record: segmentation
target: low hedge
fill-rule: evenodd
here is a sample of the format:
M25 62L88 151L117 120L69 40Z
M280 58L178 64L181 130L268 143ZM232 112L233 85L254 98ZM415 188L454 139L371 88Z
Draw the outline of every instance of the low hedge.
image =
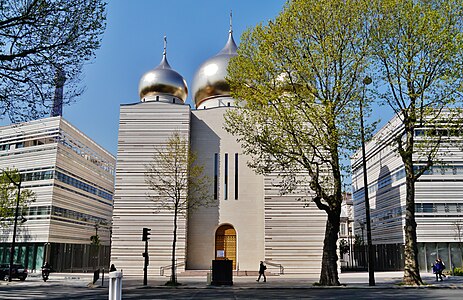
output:
M455 267L454 270L454 276L463 276L463 268Z

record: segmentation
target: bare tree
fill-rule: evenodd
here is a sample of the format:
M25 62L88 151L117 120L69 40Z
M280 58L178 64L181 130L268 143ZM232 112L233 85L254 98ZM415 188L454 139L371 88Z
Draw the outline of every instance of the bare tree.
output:
M79 76L84 63L94 58L95 52L100 46L101 38L106 26L106 3L102 0L0 0L0 118L6 116L13 122L28 120L40 117L48 113L53 105L53 98L55 91L55 87L61 87L66 81L66 87L64 95L64 102L68 102L83 92L83 88L79 84Z
M149 196L159 207L173 212L173 233L171 263L171 277L168 283L172 285L178 285L175 271L175 266L177 234L177 222L180 215L186 216L189 211L200 206L205 206L210 204L212 200L208 187L208 177L203 174L204 166L196 164L196 155L191 152L188 141L184 138L178 132L174 132L167 142L166 146L162 148L156 149L152 162L146 167L145 180L148 185L151 192Z

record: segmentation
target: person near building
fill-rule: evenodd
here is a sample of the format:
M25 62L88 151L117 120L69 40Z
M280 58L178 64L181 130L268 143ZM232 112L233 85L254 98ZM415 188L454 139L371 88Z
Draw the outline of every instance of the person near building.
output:
M442 260L441 258L437 258L432 268L433 270L433 272L436 276L436 281L441 281L443 280L442 276L447 277L443 274L442 273L445 268L445 265Z
M263 261L260 261L259 272L259 276L257 280L256 280L258 283L261 277L262 275L263 277L263 282L266 282L266 278L265 271L267 267L265 266Z
M110 268L110 272L112 272L117 271L117 270L114 264L111 264Z

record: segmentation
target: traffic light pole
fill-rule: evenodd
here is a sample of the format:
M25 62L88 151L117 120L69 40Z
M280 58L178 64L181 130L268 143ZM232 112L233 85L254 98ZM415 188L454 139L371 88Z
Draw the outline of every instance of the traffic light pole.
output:
M152 230L148 228L143 228L142 239L142 241L145 241L145 249L144 253L142 253L143 258L144 256L144 266L143 270L144 272L143 285L147 286L147 269L149 264L148 247L148 243L149 237L147 237L151 234L148 232Z
M149 262L148 253L148 240L146 240L145 243L145 252L143 253L144 259L144 272L143 285L146 286L147 284L147 270Z

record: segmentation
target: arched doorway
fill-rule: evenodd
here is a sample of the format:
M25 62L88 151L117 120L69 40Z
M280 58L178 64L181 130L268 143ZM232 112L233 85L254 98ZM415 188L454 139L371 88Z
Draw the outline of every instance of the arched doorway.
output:
M223 260L227 259L233 261L233 269L236 270L236 232L232 225L222 225L216 230L215 241L215 260Z

